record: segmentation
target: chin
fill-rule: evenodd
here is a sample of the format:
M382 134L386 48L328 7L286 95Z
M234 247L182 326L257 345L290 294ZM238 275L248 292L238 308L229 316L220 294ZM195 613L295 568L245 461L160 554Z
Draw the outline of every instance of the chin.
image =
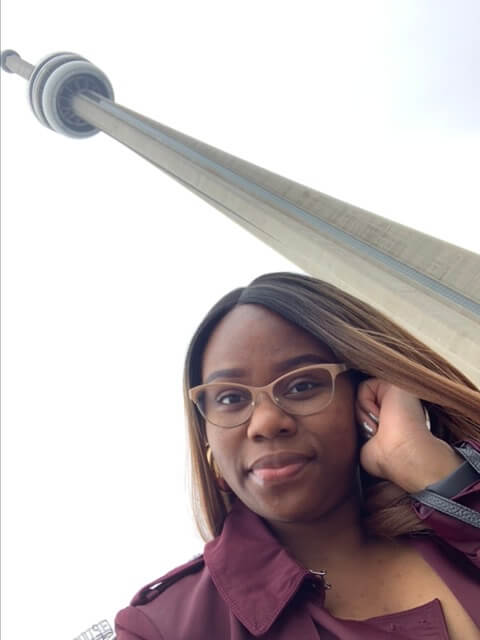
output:
M313 503L309 500L302 501L299 496L291 495L293 496L278 495L268 500L264 499L260 501L243 501L249 509L268 521L275 521L287 523L307 523L320 517L330 510L332 505L323 503L324 504Z

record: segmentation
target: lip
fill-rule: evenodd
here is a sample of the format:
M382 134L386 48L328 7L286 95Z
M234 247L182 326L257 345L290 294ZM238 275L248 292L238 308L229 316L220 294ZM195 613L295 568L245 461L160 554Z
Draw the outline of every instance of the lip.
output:
M273 484L288 482L294 479L299 475L312 459L312 456L296 452L279 452L279 453L262 457L255 461L249 470L252 478L255 482L262 486Z
M309 461L312 456L298 452L290 452L284 451L263 456L259 458L249 467L249 471L254 471L260 469L277 469L294 464L303 463Z

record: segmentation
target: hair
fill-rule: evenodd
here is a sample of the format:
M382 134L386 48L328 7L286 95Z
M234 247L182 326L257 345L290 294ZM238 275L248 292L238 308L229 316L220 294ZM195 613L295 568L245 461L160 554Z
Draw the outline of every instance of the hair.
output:
M207 541L219 534L234 499L233 495L220 490L214 474L206 458L206 436L205 421L188 397L188 390L202 383L201 371L203 354L210 336L221 319L238 305L250 304L261 305L304 330L328 346L339 360L352 368L352 378L356 384L370 377L380 378L419 397L430 414L432 434L451 445L466 438L480 441L480 393L478 388L456 368L425 344L370 305L330 284L309 276L291 273L272 273L259 276L247 287L235 289L220 299L206 315L191 340L186 357L184 375L184 394L190 450L190 488L195 520L202 538ZM364 528L370 535L390 539L407 533L432 532L417 516L411 506L413 498L393 483L373 477L361 467L360 480L363 496L361 516Z

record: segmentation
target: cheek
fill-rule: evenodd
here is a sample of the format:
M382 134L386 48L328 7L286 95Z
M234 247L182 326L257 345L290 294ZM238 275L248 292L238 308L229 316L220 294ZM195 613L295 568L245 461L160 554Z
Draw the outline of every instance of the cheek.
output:
M315 433L316 438L320 441L326 455L334 451L338 453L342 452L348 455L355 449L358 439L354 408L354 391L348 388L343 390L343 393L337 395L331 405L318 417L316 421L312 420L309 426L309 430Z
M339 406L336 418L336 427L332 435L332 445L335 451L344 452L342 458L352 461L358 450L359 437L357 424L356 422L353 402L351 399L347 402Z
M345 381L342 381L338 383L333 403L332 401L331 410L338 416L340 421L344 424L350 424L355 423L355 406L356 392L353 385Z
M221 429L213 425L207 425L206 431L208 440L212 449L213 457L222 473L226 479L236 472L239 462L239 454L241 447L241 435L232 430Z

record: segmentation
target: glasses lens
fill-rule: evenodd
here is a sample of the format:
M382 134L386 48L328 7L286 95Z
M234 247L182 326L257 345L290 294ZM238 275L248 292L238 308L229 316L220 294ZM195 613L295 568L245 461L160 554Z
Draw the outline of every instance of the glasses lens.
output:
M206 420L216 425L226 427L236 426L245 422L249 419L252 407L252 398L250 393L245 389L221 383L216 384L214 383L207 386L199 395L196 401L198 408Z
M333 382L331 374L328 370L313 367L298 373L294 372L277 383L273 390L273 394L279 406L291 413L295 415L310 415L320 411L326 407L331 401L333 394Z

